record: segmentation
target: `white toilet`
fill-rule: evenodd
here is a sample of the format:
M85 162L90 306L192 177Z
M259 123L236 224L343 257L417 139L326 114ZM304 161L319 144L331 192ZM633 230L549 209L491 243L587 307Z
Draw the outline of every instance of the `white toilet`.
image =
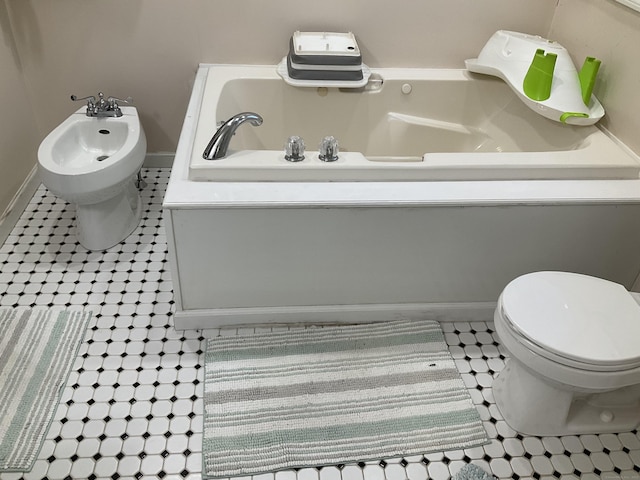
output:
M640 307L637 296L628 292L622 285L590 276L561 272L535 272L518 277L507 285L500 296L494 317L497 334L511 357L493 383L493 393L497 406L509 426L521 433L542 436L553 436L631 431L640 424Z
M141 217L141 199L135 183L135 178L143 163L146 152L146 138L135 107L121 107L122 116L116 117L92 118L88 116L84 107L74 113L48 135L40 145L38 153L39 172L42 183L56 196L76 206L77 238L84 247L90 250L104 250L124 240L137 226Z

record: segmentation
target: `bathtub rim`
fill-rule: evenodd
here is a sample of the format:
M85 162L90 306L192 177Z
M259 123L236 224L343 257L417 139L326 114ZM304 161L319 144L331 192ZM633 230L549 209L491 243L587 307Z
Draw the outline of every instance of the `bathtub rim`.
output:
M201 63L198 68L178 144L169 183L163 204L163 208L209 208L232 207L254 208L280 206L287 207L301 206L368 207L467 205L503 205L640 203L640 179L586 180L496 180L383 182L205 182L189 180L189 166L203 92L210 67L236 67L240 66L273 67L264 65L230 65ZM615 141L618 146L640 163L640 157L599 124L595 126ZM388 69L418 75L430 74L435 76L440 69Z

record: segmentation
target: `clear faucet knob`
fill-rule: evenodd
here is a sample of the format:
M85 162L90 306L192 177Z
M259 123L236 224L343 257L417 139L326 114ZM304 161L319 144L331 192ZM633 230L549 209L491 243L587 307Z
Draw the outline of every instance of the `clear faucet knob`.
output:
M301 137L293 135L288 138L285 147L285 160L292 162L298 162L304 160L304 156L305 146L304 141Z
M338 160L339 149L337 140L332 136L325 136L320 144L319 153L319 160L326 162L332 162Z

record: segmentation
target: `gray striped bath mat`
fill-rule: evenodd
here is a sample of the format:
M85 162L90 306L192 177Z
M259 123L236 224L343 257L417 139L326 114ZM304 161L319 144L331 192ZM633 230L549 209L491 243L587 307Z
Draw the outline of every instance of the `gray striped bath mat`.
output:
M438 323L433 321L397 321L385 323L302 329L213 338L208 340L205 363L205 380L203 458L205 476L211 478L256 474L288 468L343 464L353 462L472 447L486 443L488 438L448 349Z
M57 406L60 395L70 372L91 314L78 312L1 308L0 313L0 472L30 470L37 456Z

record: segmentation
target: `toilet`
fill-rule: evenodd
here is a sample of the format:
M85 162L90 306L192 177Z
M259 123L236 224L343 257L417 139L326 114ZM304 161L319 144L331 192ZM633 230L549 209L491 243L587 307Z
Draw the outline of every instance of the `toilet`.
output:
M85 108L81 108L71 115L57 127L42 141L38 151L38 170L42 183L56 196L75 205L78 242L89 250L102 250L112 247L125 239L138 226L142 211L141 200L135 179L142 166L146 153L146 139L135 106L121 107L122 115L118 117L94 118L87 117Z
M502 344L510 354L505 367L494 380L492 390L498 409L509 426L520 433L541 436L557 436L579 434L617 433L634 430L640 423L640 299L617 283L581 274L545 271L526 274L511 281L500 295L494 317L496 331Z

